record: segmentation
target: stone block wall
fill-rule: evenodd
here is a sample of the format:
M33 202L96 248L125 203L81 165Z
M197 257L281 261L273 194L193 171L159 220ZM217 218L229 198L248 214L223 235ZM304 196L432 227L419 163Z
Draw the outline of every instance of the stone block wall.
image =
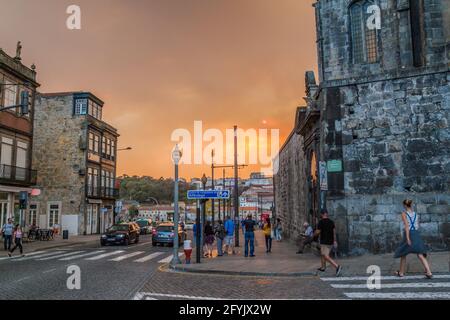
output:
M86 135L86 126L84 118L73 117L73 95L50 97L38 95L36 101L33 155L33 164L38 172L37 183L42 192L35 202L39 203L39 215L46 215L48 202L61 202L61 215L79 215L78 224L79 234L83 234L81 228L84 223L85 183L85 176L80 175L80 170L86 170L86 156L84 151L80 149L80 139Z
M275 203L276 217L281 218L283 229L283 236L292 240L296 240L302 231L301 229L304 222L308 221L306 206L306 199L307 195L305 182L306 166L303 150L303 137L293 132L280 151L278 156L279 166L279 171L274 175Z

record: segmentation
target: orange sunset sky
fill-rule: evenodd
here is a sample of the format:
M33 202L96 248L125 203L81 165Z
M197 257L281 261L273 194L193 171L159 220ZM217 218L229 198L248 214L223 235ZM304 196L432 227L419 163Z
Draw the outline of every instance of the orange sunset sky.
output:
M22 62L27 65L36 64L41 92L91 91L105 102L103 119L119 129L120 134L119 147L131 146L134 150L119 152L118 174L160 176L171 177L173 168L169 155L174 145L170 138L173 130L183 127L193 132L194 120L202 120L204 129L215 128L223 131L236 125L243 129L256 128L280 129L280 147L292 129L296 106L304 104L304 71L317 69L313 0L40 0L0 0L0 47L14 57L17 40L22 42ZM82 30L70 30L66 29L67 7L73 4L81 6ZM198 177L205 171L210 176L210 168L200 165L185 165L180 167L180 176L187 178ZM258 167L250 167L240 173L245 177ZM230 169L226 175L233 175Z

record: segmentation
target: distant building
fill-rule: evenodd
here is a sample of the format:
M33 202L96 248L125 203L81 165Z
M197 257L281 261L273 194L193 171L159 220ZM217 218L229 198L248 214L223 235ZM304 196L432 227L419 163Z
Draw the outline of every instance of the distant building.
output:
M41 94L37 97L35 119L35 132L33 160L38 171L38 185L42 190L41 195L36 199L39 225L43 229L57 224L72 234L96 234L104 231L114 223L114 209L115 201L118 197L118 190L115 183L116 175L117 149L117 140L119 135L116 129L101 119L104 103L90 92L69 92L61 93Z
M152 219L153 221L162 222L172 221L173 219L174 210L173 206L167 205L157 205L153 206L145 206L139 207L139 213L138 218Z
M19 193L23 191L30 192L32 187L36 184L37 173L33 168L32 156L33 134L35 107L35 100L36 88L40 86L36 81L36 73L33 67L30 69L21 63L20 55L13 59L0 49L0 108L19 105L21 93L27 91L30 97L29 114L21 115L19 107L0 112L0 226L7 222L7 218L13 218L16 224L25 222L27 226L37 222L36 204L32 202L27 211L26 217L21 217L19 207Z

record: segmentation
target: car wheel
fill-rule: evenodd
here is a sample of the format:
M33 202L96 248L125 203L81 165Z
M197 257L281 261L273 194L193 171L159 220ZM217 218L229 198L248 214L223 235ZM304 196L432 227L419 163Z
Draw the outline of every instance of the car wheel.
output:
M157 243L156 242L152 242L152 246L155 246L153 247L157 246Z
M129 245L129 240L127 239L124 240L124 245L127 246Z
M136 237L135 242L136 245L139 241L139 237Z
M105 246L107 244L105 242L101 241L100 245L101 243L101 246Z

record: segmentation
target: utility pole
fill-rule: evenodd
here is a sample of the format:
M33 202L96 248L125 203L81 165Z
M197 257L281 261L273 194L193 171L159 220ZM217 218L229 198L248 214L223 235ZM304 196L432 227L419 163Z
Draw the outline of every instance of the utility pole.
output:
M238 172L237 141L237 131L238 127L234 125L234 195L235 227L235 246L239 248L239 229L240 231L239 224L240 226L239 217L239 209L238 188Z
M222 220L225 220L226 216L226 199L224 199L223 202L223 215L224 219ZM226 190L225 173L225 168L223 168L223 184L224 190Z
M212 163L211 167L212 171L212 189L213 191L215 187L214 182L214 156L215 154L214 149L211 151ZM212 224L214 227L215 213L215 201L213 198L211 203L212 207L212 212L211 210L212 216Z

